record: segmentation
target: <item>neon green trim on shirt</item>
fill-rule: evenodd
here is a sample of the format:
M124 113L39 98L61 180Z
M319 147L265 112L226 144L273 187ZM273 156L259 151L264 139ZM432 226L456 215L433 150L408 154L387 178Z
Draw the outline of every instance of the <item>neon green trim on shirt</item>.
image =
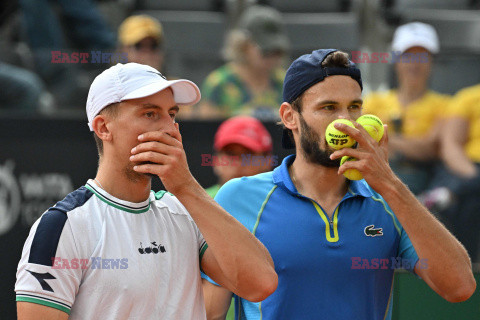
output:
M261 216L266 205L270 197L274 191L277 187L277 185L275 185L269 192L266 197L260 209L258 215L257 213L257 218L256 222L252 231L253 235L255 235L257 227L258 227L260 220Z
M331 236L330 229L330 225L329 220L327 216L320 206L314 201L312 200L313 205L324 222L325 224L325 230L326 238L328 242L338 242L339 238L338 231L338 212L339 208L338 205L334 213L333 220L333 233L334 233L333 237Z
M389 211L386 204L384 200L383 199L375 198L373 195L372 198L374 201L381 202L383 205L385 210L391 217L393 221L395 227L400 236L401 236L401 230L397 223L393 213L394 212Z

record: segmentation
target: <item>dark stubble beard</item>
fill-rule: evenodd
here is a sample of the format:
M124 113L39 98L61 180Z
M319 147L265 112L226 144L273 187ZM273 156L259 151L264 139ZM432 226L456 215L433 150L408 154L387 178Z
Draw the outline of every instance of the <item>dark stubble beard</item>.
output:
M320 138L319 134L314 131L305 121L302 115L300 113L300 118L301 132L300 139L301 149L303 154L308 162L326 167L333 168L339 168L341 159L331 160L329 157L334 151L320 149Z

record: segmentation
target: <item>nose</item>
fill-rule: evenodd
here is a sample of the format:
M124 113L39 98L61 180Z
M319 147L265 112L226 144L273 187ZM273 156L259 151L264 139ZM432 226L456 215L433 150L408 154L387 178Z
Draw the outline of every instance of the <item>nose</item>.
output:
M338 119L343 119L352 120L351 116L347 109L340 111L338 115Z
M162 131L163 131L169 135L172 136L176 136L177 129L175 125L175 120L174 120L169 117L167 121L162 126L161 132Z

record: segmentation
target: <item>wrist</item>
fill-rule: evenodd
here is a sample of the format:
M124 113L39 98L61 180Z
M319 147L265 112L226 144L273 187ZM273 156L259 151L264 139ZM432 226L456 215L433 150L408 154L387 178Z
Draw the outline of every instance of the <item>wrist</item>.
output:
M391 179L385 180L387 181L383 187L382 185L382 189L378 192L387 202L404 197L403 193L406 191L408 192L408 188L398 177L394 175Z
M199 189L203 189L195 179L194 179L192 175L190 178L186 180L182 183L168 189L168 191L175 195L178 198L199 192Z

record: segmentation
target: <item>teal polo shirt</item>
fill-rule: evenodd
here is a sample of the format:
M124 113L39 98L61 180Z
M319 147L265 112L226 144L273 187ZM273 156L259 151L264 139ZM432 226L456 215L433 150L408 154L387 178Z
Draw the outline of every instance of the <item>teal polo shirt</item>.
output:
M336 208L330 219L321 206L313 200L298 193L289 175L288 168L296 157L292 155L284 159L281 165L271 172L264 173L251 177L245 177L229 181L218 192L215 199L224 209L237 219L263 243L272 256L279 279L278 287L274 293L262 302L254 303L235 296L235 319L355 319L376 320L391 319L393 277L395 268L413 269L419 259L408 236L384 199L363 180L350 182L347 192ZM201 275L213 283L206 275ZM327 180L318 182L328 184Z

